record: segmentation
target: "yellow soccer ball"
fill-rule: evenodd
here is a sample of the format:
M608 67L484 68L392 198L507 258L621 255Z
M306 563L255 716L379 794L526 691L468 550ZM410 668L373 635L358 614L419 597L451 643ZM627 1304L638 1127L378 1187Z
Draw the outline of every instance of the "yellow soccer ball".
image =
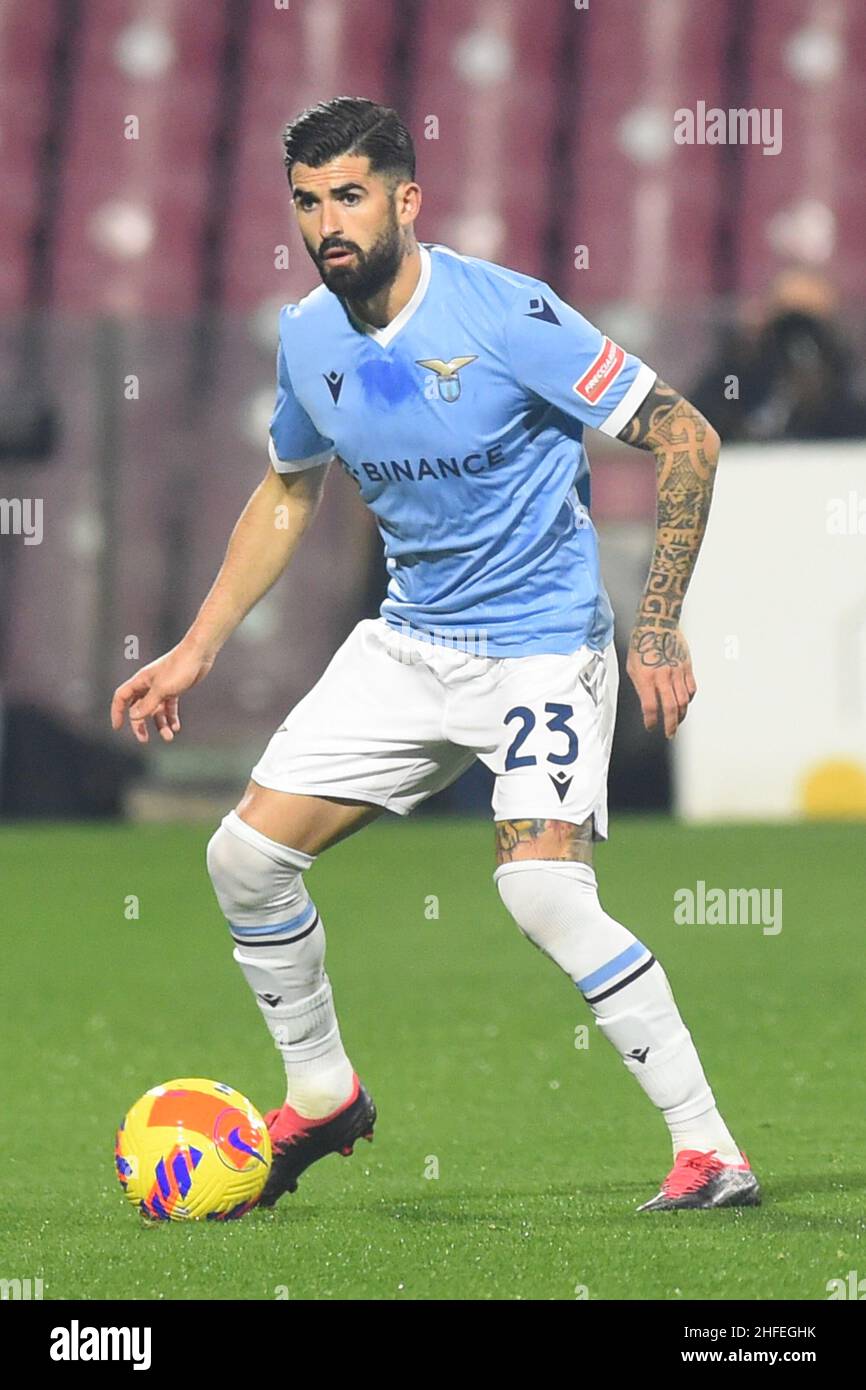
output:
M128 1198L149 1220L228 1220L238 1218L255 1206L267 1179L272 1156L269 1132L261 1115L246 1097L225 1083L199 1078L182 1078L151 1088L132 1106L118 1130L115 1143L115 1163L118 1179Z

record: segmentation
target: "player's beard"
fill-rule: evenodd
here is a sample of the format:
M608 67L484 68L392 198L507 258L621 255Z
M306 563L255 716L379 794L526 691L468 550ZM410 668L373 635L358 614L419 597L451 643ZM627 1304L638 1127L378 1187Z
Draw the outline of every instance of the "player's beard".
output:
M403 254L403 245L399 227L393 207L390 207L388 224L366 253L354 243L344 240L324 244L325 251L340 247L355 252L355 260L353 265L330 267L320 252L310 253L326 287L338 296L360 303L370 300L395 279L400 266Z

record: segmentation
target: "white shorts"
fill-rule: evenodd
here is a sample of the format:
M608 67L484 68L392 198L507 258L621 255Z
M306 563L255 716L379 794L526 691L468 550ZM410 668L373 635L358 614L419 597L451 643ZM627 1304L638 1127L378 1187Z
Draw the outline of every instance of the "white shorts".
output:
M509 658L485 658L402 634L380 618L361 620L335 654L315 686L303 697L274 735L251 775L256 784L279 791L369 802L404 816L434 793L448 786L478 758L495 774L492 807L494 819L554 818L580 824L593 814L595 839L607 838L607 774L615 717L619 673L613 643L602 654L584 646L567 655L544 654Z

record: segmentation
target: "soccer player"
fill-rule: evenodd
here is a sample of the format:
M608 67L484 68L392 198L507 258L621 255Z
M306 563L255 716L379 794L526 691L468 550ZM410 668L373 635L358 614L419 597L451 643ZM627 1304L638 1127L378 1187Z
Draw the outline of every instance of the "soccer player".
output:
M496 887L519 929L577 985L603 1033L669 1126L675 1161L658 1194L638 1210L757 1204L759 1184L722 1118L662 967L643 940L602 910L592 863L593 843L607 836L606 782L618 683L611 610L600 576L583 433L588 425L655 455L657 474L657 528L650 572L631 637L627 669L641 702L645 727L674 735L697 689L678 618L706 526L720 441L714 430L689 403L536 278L414 238L421 201L411 137L396 112L368 101L341 97L304 111L284 132L285 160L298 227L323 284L281 312L269 469L236 523L219 576L182 642L117 688L111 722L120 729L127 711L136 739L147 742L149 719L166 742L179 732L178 697L206 676L226 639L284 570L315 513L329 464L335 460L355 481L384 539L389 587L378 618L359 622L316 683L273 735L237 808L225 816L208 846L208 870L235 944L234 953L285 1063L286 1104L267 1115L275 1158L261 1204L271 1206L313 1161L371 1137L377 1111L344 1050L324 962L325 932L303 876L319 854L388 810L405 815L480 758L495 774Z

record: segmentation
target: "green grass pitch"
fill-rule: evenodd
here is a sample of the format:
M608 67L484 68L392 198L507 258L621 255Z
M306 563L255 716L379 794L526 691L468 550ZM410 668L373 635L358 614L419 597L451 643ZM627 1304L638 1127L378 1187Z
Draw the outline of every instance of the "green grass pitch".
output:
M113 1171L113 1130L127 1108L147 1087L185 1073L229 1081L265 1109L283 1099L281 1064L239 971L204 868L208 827L10 827L1 832L4 867L2 1214L0 1277L42 1278L46 1299L573 1299L585 1288L590 1299L825 1299L827 1280L866 1270L864 1186L862 871L866 831L856 826L685 828L664 820L619 820L596 858L604 904L653 948L667 971L723 1113L763 1182L764 1206L738 1211L635 1215L671 1166L666 1126L596 1028L573 984L523 938L494 891L492 826L478 821L386 819L322 855L306 879L328 929L328 963L347 1051L380 1108L375 1142L309 1169L296 1195L236 1223L145 1226L122 1195ZM709 886L782 888L784 928L774 937L755 926L676 926L672 895L701 879ZM575 1025L589 1023L589 1046L575 1048ZM140 900L138 921L123 915L129 894Z

